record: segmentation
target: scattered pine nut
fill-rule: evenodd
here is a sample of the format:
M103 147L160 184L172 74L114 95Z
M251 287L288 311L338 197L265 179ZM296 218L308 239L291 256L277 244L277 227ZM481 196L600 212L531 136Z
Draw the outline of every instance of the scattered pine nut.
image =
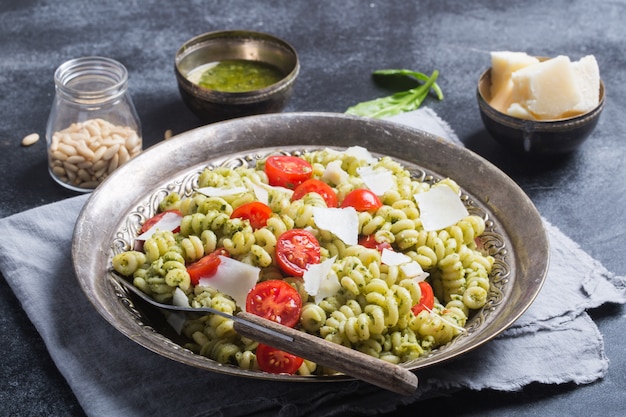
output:
M171 129L167 129L164 134L164 138L165 140L170 139L173 135L173 133Z
M37 133L31 133L23 138L21 144L26 147L34 144L40 139L40 135Z

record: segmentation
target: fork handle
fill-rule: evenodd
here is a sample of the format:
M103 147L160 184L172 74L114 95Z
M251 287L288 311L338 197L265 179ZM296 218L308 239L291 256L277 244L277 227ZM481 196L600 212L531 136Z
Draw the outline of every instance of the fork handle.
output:
M418 384L417 376L406 368L387 362L358 351L288 327L246 312L240 312L235 315L242 319L273 330L291 337L292 341L280 339L256 328L247 326L243 321L236 321L234 325L235 330L241 335L309 360L382 388L404 395L410 395L414 393Z

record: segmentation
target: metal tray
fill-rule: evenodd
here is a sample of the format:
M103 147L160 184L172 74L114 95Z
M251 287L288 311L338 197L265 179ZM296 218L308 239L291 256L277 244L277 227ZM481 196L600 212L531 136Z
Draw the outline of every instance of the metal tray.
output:
M414 371L453 359L491 340L515 322L533 302L542 287L548 268L548 242L540 216L529 198L507 175L479 156L425 132L390 122L331 113L285 113L249 117L208 125L179 135L152 147L117 170L94 191L79 215L73 235L72 252L74 268L80 286L97 311L114 327L138 344L161 355L182 363L211 371L253 378L296 381L340 381L350 378L346 376L297 376L275 375L224 365L181 347L179 338L159 312L135 299L106 274L113 254L131 241L142 221L155 213L159 201L170 192L177 191L182 194L191 192L200 171L207 166L247 164L272 152L294 153L327 147L340 148L361 145L376 155L388 155L403 164L422 181L435 181L446 176L454 179L462 188L462 197L470 212L485 217L488 228L482 243L497 260L491 276L491 287L487 304L469 318L466 332L427 356L401 365Z

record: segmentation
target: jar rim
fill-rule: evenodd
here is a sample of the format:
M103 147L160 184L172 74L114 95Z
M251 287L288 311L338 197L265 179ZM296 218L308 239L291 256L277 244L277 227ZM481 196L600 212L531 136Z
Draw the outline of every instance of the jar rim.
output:
M125 66L116 60L109 58L97 56L89 56L69 60L60 65L56 70L54 76L55 84L58 90L73 98L80 100L99 100L113 98L125 93L127 87L128 77L128 72Z

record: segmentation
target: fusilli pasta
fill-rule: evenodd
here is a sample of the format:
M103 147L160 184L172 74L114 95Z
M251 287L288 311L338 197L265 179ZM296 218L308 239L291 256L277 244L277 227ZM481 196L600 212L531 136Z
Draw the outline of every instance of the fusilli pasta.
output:
M368 187L359 173L364 167L391 173L392 186L379 195L381 206L376 209L358 211L358 235L371 237L372 241L405 255L427 273L436 297L434 306L415 314L413 308L423 299L419 281L425 279L409 275L401 266L384 264L379 248L347 244L332 231L317 228L313 212L314 207L327 207L327 203L321 194L312 191L299 199L291 200L291 190L270 186L262 158L253 166L207 168L198 175L197 186L240 190L232 195L213 197L195 191L190 195L169 194L157 205L160 211L177 209L183 214L179 232L158 231L144 241L141 250L124 251L113 256L112 266L119 273L132 278L135 285L159 301L170 301L177 288L183 291L192 307L208 306L231 315L246 307L236 303L234 298L213 288L192 282L186 267L219 249L225 249L230 257L260 269L258 281L283 280L296 289L302 300L298 329L393 363L412 361L449 342L462 332L471 312L484 306L489 296L490 276L494 258L481 252L476 242L486 230L485 219L476 215L469 215L440 230L424 230L419 206L413 195L426 192L433 187L448 187L458 194L462 191L454 180L447 178L433 184L416 180L401 164L388 157L376 159L362 158L353 153L326 149L304 153L301 157L312 165L312 178L323 180L332 187L340 203L352 190ZM201 355L249 370L260 369L254 352L258 343L239 336L234 330L232 320L217 315L188 318L181 333L189 339L186 347ZM321 261L334 259L329 275L336 278L339 290L320 299L308 293L303 278L286 275L277 261L277 239L290 229L309 229L321 245ZM231 218L234 210L243 205L258 200L260 193L264 193L272 213L263 227L253 228L247 219ZM330 371L306 360L297 371L303 375L326 373Z

